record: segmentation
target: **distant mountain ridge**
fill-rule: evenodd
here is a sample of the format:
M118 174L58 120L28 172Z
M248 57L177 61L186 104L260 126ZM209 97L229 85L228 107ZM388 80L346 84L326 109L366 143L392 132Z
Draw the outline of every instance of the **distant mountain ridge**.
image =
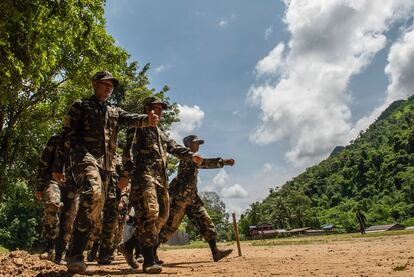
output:
M263 222L270 222L279 228L288 228L308 226L319 227L324 224L329 223L337 225L347 231L357 231L357 223L355 217L356 208L365 212L368 219L368 225L377 224L383 224L396 222L409 225L414 225L414 95L405 100L400 100L392 103L365 132L361 132L359 136L348 146L337 146L328 158L316 165L309 168L304 172L286 183L279 189L271 190L270 194L261 202L252 203L247 211L241 218L241 226L245 231L245 225L250 224L254 225Z

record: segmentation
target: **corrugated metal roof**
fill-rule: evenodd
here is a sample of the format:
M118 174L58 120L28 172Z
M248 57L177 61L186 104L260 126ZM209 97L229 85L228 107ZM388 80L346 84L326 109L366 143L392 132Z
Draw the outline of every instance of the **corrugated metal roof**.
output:
M304 231L312 228L310 227L305 227L301 228L298 228L287 231L289 232L293 232L291 233L295 232L299 232Z
M398 224L394 223L396 224L379 225L373 226L371 226L365 230L368 232L373 231L385 231L390 229L396 226L399 226L403 228L403 226L399 224Z

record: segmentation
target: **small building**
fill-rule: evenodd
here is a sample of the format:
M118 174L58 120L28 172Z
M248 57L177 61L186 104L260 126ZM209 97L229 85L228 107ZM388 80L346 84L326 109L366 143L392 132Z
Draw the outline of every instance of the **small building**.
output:
M304 227L300 228L297 228L289 230L288 233L289 233L293 235L305 235L305 231L311 229L311 227Z
M309 230L305 230L304 235L307 236L314 236L327 234L325 233L327 232L321 229L307 229Z
M322 229L317 229L309 227L304 227L302 228L296 228L288 231L289 234L294 235L315 236L313 235L322 235L327 233L328 232Z
M394 223L396 224L381 225L371 226L365 230L367 233L374 232L393 231L396 230L404 230L405 228L405 226L398 224Z
M320 228L327 233L334 232L336 231L336 226L332 224L328 224L324 225Z
M252 240L253 239L262 239L273 238L277 237L279 233L286 232L286 230L276 230L272 224L268 223L264 223L254 226L249 226L249 234Z

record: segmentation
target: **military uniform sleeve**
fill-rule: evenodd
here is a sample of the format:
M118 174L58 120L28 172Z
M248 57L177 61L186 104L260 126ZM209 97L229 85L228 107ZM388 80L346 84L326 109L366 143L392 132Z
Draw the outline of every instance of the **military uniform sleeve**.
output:
M76 139L77 132L82 118L82 100L76 100L71 106L67 115L64 122L63 130L61 134L61 139L57 148L56 155L56 160L53 166L53 172L59 173L63 173L65 161L68 159L71 146L72 142Z
M139 128L150 127L148 116L149 115L143 114L137 114L129 113L125 111L120 108L118 108L119 119L118 120L118 124L122 126Z
M134 164L132 152L132 147L134 142L136 130L135 128L130 128L127 130L125 147L123 150L122 161L123 167L123 171L121 175L123 177L131 178L133 174Z
M202 161L201 165L198 166L198 168L203 169L210 169L221 168L224 166L223 159L221 158L206 158Z
M159 130L161 138L167 143L167 152L173 155L179 159L182 160L191 160L192 157L194 153L190 151L190 149L178 144L172 139L168 137L165 133L160 130Z
M42 153L41 156L39 163L37 183L36 191L43 191L46 185L50 180L53 167L55 160L56 149L59 142L59 137L53 136L52 136L47 143L45 148Z

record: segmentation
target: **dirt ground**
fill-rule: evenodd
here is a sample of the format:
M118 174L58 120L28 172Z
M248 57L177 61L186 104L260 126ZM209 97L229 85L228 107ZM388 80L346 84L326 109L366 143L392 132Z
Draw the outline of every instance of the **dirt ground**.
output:
M242 257L238 257L236 243L232 246L234 250L231 256L217 263L212 262L208 248L192 249L171 249L164 251L160 251L159 255L166 263L162 275L185 276L390 276L414 276L414 234L382 237L357 238L337 241L320 242L316 240L308 244L271 246L253 246L249 243L242 243ZM15 255L15 257L6 256L0 257L0 276L54 276L67 276L64 271L65 267L53 265L33 258L32 266L22 267L30 261L30 256ZM112 265L99 267L92 264L88 267L87 276L144 276L141 269L132 271L125 262L122 257L118 256ZM16 261L20 256L21 260ZM5 268L9 268L6 273Z

